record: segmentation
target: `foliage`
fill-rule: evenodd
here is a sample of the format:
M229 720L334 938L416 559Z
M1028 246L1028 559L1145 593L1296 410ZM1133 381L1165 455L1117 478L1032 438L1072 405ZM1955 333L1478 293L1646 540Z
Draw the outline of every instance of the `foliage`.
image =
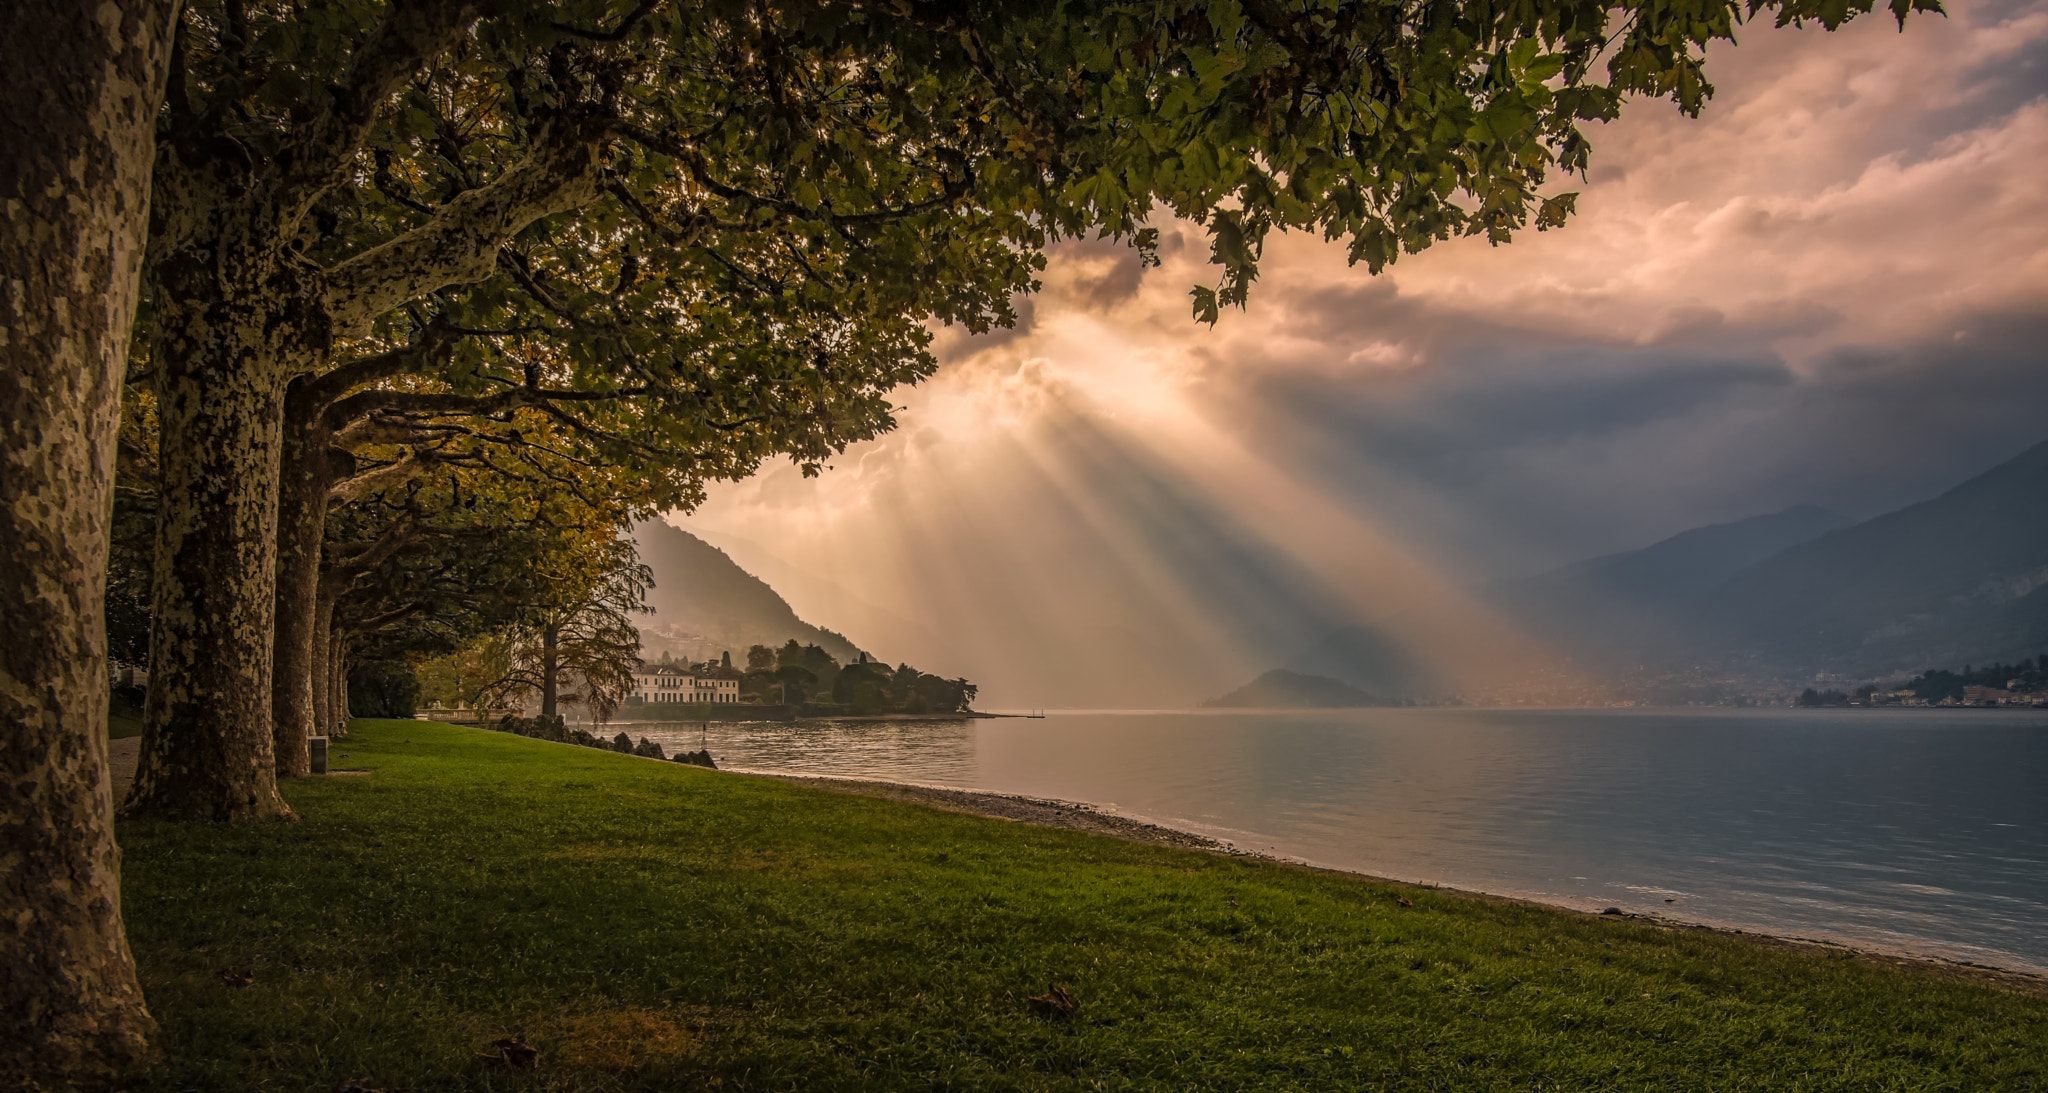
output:
M285 6L197 0L184 6L161 120L138 357L194 448L166 461L162 597L168 693L184 694L261 656L269 566L209 567L178 535L241 549L223 530L265 520L282 463L260 457L281 434L311 462L350 461L347 498L447 468L562 487L614 522L700 502L707 481L743 477L778 455L814 474L835 452L894 427L891 390L932 373L931 325L1007 326L1054 242L1104 232L1155 260L1157 214L1205 224L1221 279L1192 291L1198 319L1246 303L1266 237L1277 228L1342 238L1372 270L1443 238L1561 226L1575 198L1550 186L1552 172L1583 173L1589 158L1582 123L1613 118L1628 94L1664 96L1693 113L1708 95L1702 51L1750 14L1839 25L1875 0L1707 0L1495 4L1488 0L1149 0L1083 5L987 0L951 4L734 0L316 0ZM336 611L345 634L459 648L421 598L493 586L460 554L382 564L379 537L355 537L365 577L392 577ZM599 717L620 696L624 643L593 637L584 698ZM214 633L185 625L203 609L233 622ZM543 647L544 706L552 706L557 668ZM1893 14L1935 9L1934 0L1892 0ZM804 665L828 694L837 672Z
M979 688L963 679L951 680L921 672L904 663L893 670L882 664L862 662L846 667L835 680L832 695L834 701L852 713L865 715L892 712L920 714L965 712L970 706Z
M2048 689L2048 653L2041 657L2012 664L1995 664L1979 668L1966 665L1960 672L1946 669L1932 669L1911 680L1898 689L1912 691L1917 698L1933 703L1948 699L1961 700L1971 685L2005 690L2009 683L2018 680L2022 690Z
M418 710L421 688L410 663L402 659L373 659L353 665L348 674L349 713L355 717L384 718L409 718Z
M1835 690L1819 691L1809 686L1797 697L1796 704L1801 707L1848 707L1852 699L1848 693Z
M359 723L346 750L369 777L294 780L283 788L303 822L229 827L128 823L120 830L131 940L166 1053L130 1090L332 1088L342 1075L368 1088L505 1089L507 1078L474 1058L486 1043L517 1033L541 1050L541 1070L514 1083L553 1090L1371 1089L1500 1090L2040 1090L2047 1086L2048 998L1961 980L1968 970L1897 966L1844 953L1563 912L1264 861L1134 843L423 723ZM1047 1022L1028 1005L1053 980L1082 1003L1072 1020ZM223 987L223 967L254 972L249 987Z
M233 175L277 223L272 245L291 254L307 307L322 313L345 419L432 461L553 474L583 464L627 469L617 484L642 512L695 503L707 479L742 477L779 452L815 471L831 454L894 425L888 390L931 373L929 319L981 330L1010 323L1051 242L1104 231L1149 253L1159 210L1206 224L1221 282L1193 290L1199 318L1246 301L1266 237L1277 227L1349 240L1351 257L1375 268L1440 239L1562 225L1575 195L1545 190L1551 172L1582 173L1589 159L1582 123L1613 118L1627 94L1659 95L1694 113L1709 94L1702 51L1749 14L1836 25L1873 5L1866 0L1700 0L1685 4L1330 2L1159 0L1092 5L995 0L939 6L670 0L426 1L398 10L367 0L324 0L293 8L201 0L189 3L167 107L155 263L175 261L194 206L219 200L218 190L174 181ZM1933 0L1892 0L1893 14L1936 9ZM534 419L558 426L545 443L531 440Z
M786 694L782 701L806 705L806 712L867 716L890 713L931 714L967 712L979 688L964 679L948 679L924 673L904 663L893 669L862 656L856 663L842 667L826 650L814 644L804 645L792 639L778 650L757 644L747 651L748 671L742 676L744 692L765 701Z
M639 667L639 640L630 616L641 611L650 576L634 557L631 539L609 528L608 535L554 534L542 538L543 546L516 585L497 590L507 597L513 620L498 632L480 638L456 655L477 664L503 665L500 676L476 684L477 703L512 707L532 698L584 705L598 724L607 721L634 686L634 673Z
M415 675L420 679L423 702L439 702L443 708L476 707L492 684L506 676L511 670L509 642L501 634L489 633L468 642L453 652L440 656L415 658Z

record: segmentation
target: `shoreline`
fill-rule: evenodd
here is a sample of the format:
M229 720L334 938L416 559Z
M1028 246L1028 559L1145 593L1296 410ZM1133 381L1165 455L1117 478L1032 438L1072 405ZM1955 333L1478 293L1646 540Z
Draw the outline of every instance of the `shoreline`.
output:
M1285 867L1400 888L1432 891L1480 901L1523 906L1604 921L1631 921L1676 932L1700 932L1738 939L1768 948L1811 953L1836 954L1951 980L1983 984L2048 999L2048 975L1916 953L1867 948L1835 941L1764 933L1726 926L1675 919L1652 912L1610 914L1537 900L1384 877L1358 871L1322 866L1266 852L1242 849L1224 840L1115 814L1085 803L1001 793L833 776L785 774L751 770L718 770L722 774L775 780L835 792L898 801L954 812L1262 861ZM109 756L115 801L120 801L134 775L139 738L110 741Z
M1399 888L1426 890L1479 901L1522 906L1604 921L1629 921L1675 932L1698 932L1738 939L1767 948L1810 953L1833 954L1955 981L1978 983L2048 999L2048 975L1917 953L1866 948L1835 941L1773 934L1672 918L1652 912L1596 912L1544 901L1383 877L1362 872L1323 866L1260 851L1246 850L1224 840L1106 812L1090 804L1010 794L841 777L734 770L721 773L775 780L829 791L922 805L948 811L1263 861L1276 865Z

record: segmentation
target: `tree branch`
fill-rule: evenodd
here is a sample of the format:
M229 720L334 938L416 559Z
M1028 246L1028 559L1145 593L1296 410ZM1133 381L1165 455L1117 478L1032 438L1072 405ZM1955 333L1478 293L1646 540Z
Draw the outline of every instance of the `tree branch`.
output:
M597 118L564 118L546 124L530 151L491 183L463 193L439 209L432 220L396 238L342 262L328 271L323 301L330 320L342 336L356 335L382 314L443 286L481 281L494 270L500 246L537 219L583 206L602 193L598 153L608 127Z
M836 213L828 206L810 209L787 199L759 194L720 182L711 175L708 163L697 149L621 121L616 127L619 133L651 150L681 163L695 182L718 197L775 210L791 218L824 220L837 228L903 218L953 204L972 190L975 176L964 155L957 158L958 178L942 173L944 183L940 193L930 198L893 208L883 207L870 212L847 214Z
M415 370L415 366L444 355L465 332L437 321L428 326L414 342L388 351L341 364L306 383L305 397L312 406L330 409L353 388ZM329 420L329 428L338 428L346 422Z
M631 398L648 393L647 388L623 388L611 391L564 391L521 386L493 395L476 396L447 393L373 390L362 392L336 403L333 412L341 421L353 422L384 414L399 414L425 416L485 416L525 407L549 408L554 402L589 402Z
M589 31L556 21L550 24L553 29L580 39L598 42L615 42L624 38L642 18L660 6L661 0L642 0L633 11L627 14L618 27L610 31Z
M413 480L432 469L438 461L431 453L421 453L409 450L402 458L395 462L354 476L331 487L328 492L328 504L332 506L353 502Z
M322 194L345 179L384 102L399 91L419 69L453 46L471 23L500 6L500 0L411 0L392 4L389 15L357 52L340 85L332 89L325 109L276 154L282 169L274 207L287 237Z

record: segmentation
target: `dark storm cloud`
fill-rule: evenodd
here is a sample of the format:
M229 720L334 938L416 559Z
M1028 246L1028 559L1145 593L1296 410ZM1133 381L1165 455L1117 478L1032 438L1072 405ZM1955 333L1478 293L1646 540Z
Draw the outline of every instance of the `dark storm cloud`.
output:
M1530 568L1648 542L1683 528L1812 501L1861 519L1930 496L2048 436L2048 313L1975 315L1945 336L1896 347L1835 349L1802 373L1760 347L1768 336L1719 324L1652 345L1619 345L1494 325L1425 320L1410 310L1404 326L1428 331L1429 367L1338 372L1300 369L1240 371L1241 385L1216 393L1259 433L1289 446L1288 460L1335 492L1346 493L1478 567Z

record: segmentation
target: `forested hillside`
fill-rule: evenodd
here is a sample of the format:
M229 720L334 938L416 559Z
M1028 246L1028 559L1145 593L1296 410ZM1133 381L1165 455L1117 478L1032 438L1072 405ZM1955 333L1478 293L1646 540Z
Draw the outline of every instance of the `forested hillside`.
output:
M687 660L711 659L728 650L736 655L756 644L776 648L792 640L804 645L817 645L842 663L859 661L863 652L841 634L806 623L774 589L736 564L722 551L664 521L636 524L634 535L641 561L651 569L655 583L645 598L653 613L639 618L644 654L650 660L666 651Z

